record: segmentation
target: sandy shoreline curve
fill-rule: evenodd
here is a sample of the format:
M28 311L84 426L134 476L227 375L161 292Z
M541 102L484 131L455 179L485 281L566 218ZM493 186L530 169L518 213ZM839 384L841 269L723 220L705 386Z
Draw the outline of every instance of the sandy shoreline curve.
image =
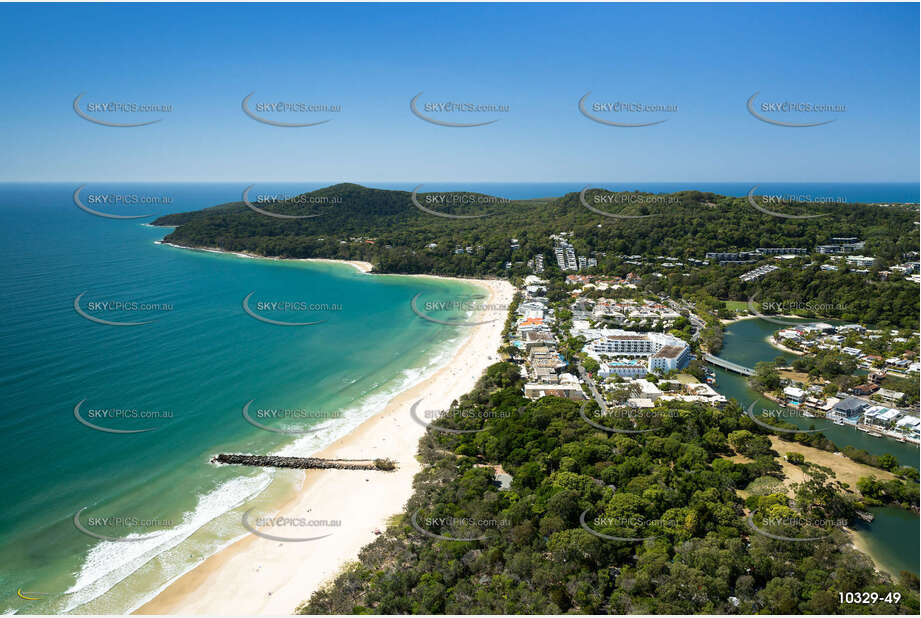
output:
M185 250L232 255L240 257L278 261L291 261L342 264L354 267L361 272L366 274L372 272L373 266L370 262L354 260L347 260L324 258L292 258L270 257L244 251L235 252L213 247L189 247L167 242L161 240L154 243Z
M371 472L348 470L307 470L302 487L278 507L277 514L283 517L340 520L342 525L328 537L308 542L280 542L251 534L227 546L182 575L133 613L143 614L288 615L339 572L346 563L357 559L360 548L376 539L375 529L384 530L388 518L401 512L412 491L412 479L422 467L416 458L418 441L427 430L410 415L410 408L418 401L420 410L447 409L454 400L471 390L486 368L499 360L499 349L505 317L467 328L470 332L461 342L449 361L419 382L393 397L383 410L314 455L329 458L391 458L399 465L395 472ZM489 297L486 304L511 304L515 288L506 280L453 279L480 287ZM330 531L303 529L299 536ZM338 260L316 260L330 262L345 262Z

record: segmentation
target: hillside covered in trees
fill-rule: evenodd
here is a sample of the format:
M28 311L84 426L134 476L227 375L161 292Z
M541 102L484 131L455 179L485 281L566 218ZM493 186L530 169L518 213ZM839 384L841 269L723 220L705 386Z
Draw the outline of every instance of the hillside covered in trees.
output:
M703 259L707 252L735 251L771 247L799 247L811 250L835 237L857 237L866 241L865 253L885 262L897 261L918 248L917 208L852 204L771 204L771 210L795 214L823 214L815 219L789 219L772 216L753 208L747 199L693 191L656 195L593 190L547 199L508 201L471 193L418 193L415 206L410 192L373 189L353 184L340 184L275 203L250 203L270 213L310 218L282 219L255 212L240 201L198 211L161 216L154 225L179 226L165 237L167 242L190 247L208 247L278 257L303 258L316 257L367 261L383 273L422 273L474 277L511 277L529 274L527 261L542 253L549 278L562 276L554 261L552 233L572 232L571 240L577 254L597 257L598 265L586 272L609 275L633 273L651 275L659 266L654 262L643 265L625 263L623 256L670 256L680 260ZM744 300L756 294L762 302L794 304L809 301L824 308L821 316L903 328L918 328L918 286L901 278L886 281L849 270L827 271L820 268L827 256L816 256L812 264L798 266L794 276L788 268L753 282L742 282L738 276L756 265L690 266L668 272L655 287L679 297L699 292L725 300ZM640 218L612 218L592 211L583 201L596 210ZM443 214L470 218L442 218L423 209Z
M918 613L917 577L907 573L896 582L876 572L869 558L854 549L843 527L852 523L868 498L835 480L830 470L805 465L806 481L792 485L792 496L780 489L781 466L767 436L734 404L721 410L700 404L669 403L666 413L637 419L636 428L651 432L624 434L601 431L582 420L577 402L551 397L529 402L520 396L522 384L516 366L500 362L490 367L475 389L456 404L480 412L435 422L450 429L482 430L463 434L431 430L419 442L423 465L404 513L326 588L319 591L300 609L301 613L595 614ZM840 602L839 592L898 593L899 603L846 604ZM501 466L513 479L508 489L495 486L493 466ZM633 428L627 420L605 421Z

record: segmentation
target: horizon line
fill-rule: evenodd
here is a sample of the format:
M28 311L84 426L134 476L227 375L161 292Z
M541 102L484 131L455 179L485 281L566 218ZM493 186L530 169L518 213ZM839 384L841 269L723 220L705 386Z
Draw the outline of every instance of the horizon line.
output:
M917 184L921 185L921 180L811 180L807 181L799 180L639 180L484 180L468 180L451 179L447 180L424 180L422 184L433 183L523 184L600 183L651 183L674 184L715 183L751 183L760 184L775 183L798 184ZM403 180L329 180L304 179L244 180L177 180L111 179L58 179L52 180L24 179L8 180L0 179L0 184L31 183L57 184L86 183L143 183L147 184L168 183L211 184L260 183L321 183L344 184L379 183L394 183L419 184L419 179Z

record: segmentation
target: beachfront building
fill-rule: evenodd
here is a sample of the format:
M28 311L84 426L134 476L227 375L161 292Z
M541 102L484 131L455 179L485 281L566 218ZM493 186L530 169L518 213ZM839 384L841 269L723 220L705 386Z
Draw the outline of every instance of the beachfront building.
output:
M665 372L686 367L690 360L690 349L686 342L669 334L651 332L641 333L611 329L603 329L604 334L596 338L585 346L584 351L600 361L604 357L643 357L647 359L646 368L649 372ZM636 375L632 370L627 370L627 365L623 364L624 377Z

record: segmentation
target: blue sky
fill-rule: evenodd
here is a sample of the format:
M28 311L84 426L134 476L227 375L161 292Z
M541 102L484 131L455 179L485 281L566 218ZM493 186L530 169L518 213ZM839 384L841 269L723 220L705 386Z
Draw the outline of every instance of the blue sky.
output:
M0 116L0 180L5 181L486 181L912 181L919 180L919 8L917 4L489 5L67 5L1 5L0 72L5 88L5 113ZM135 128L106 128L79 118L72 109L73 98L85 91L84 102L117 101L173 105L172 113L94 115L123 123L163 117L159 124ZM255 90L253 100L341 104L341 113L262 115L291 123L334 118L317 127L281 128L261 124L242 114L241 99ZM773 115L783 121L837 120L821 127L786 128L759 121L747 113L746 100L758 90L760 101L820 102L846 106L846 113ZM500 121L484 127L450 128L424 122L410 113L409 100L423 90L420 102L449 101L509 105L508 113L429 114L453 122ZM679 106L677 113L598 115L618 122L669 121L647 128L606 127L579 114L577 102L590 90L589 103L621 101Z

